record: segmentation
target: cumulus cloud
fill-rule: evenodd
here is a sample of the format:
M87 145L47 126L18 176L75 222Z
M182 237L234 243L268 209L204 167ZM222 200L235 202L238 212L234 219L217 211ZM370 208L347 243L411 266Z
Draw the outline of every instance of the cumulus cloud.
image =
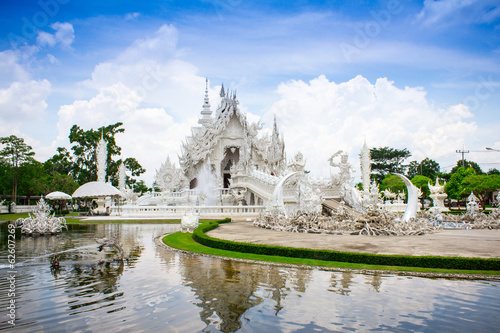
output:
M176 123L164 108L144 108L139 106L142 101L141 96L135 91L120 83L101 88L96 96L88 100L78 100L69 105L62 106L58 113L59 117L58 128L59 135L54 146L64 146L69 147L68 135L71 127L76 124L85 130L94 129L121 121L126 132L116 135L117 144L122 148L122 158L135 157L147 171L144 177L147 183L151 184L156 170L169 155L174 161L180 146L180 139L188 134L190 126L186 123ZM196 123L196 117L190 119L190 123Z
M179 119L184 119L187 114L192 114L193 110L200 109L203 98L204 78L197 74L198 69L188 62L184 61L177 56L179 52L176 47L178 34L176 28L170 25L162 25L154 35L139 39L135 41L114 59L98 64L94 69L91 79L82 82L82 87L98 90L116 83L120 83L137 92L144 103L157 106L165 106L170 114ZM210 91L211 96L216 96L216 91Z
M327 176L330 171L327 159L339 149L349 152L351 163L359 170L358 155L365 139L369 147L389 146L400 149L407 148L413 153L412 159L420 160L426 157L438 160L442 156L455 151L458 143L462 143L466 137L471 138L477 130L476 124L468 119L474 116L464 105L455 105L445 109L438 109L427 100L425 91L420 88L399 88L386 78L380 78L373 84L363 77L358 76L349 81L341 83L330 82L325 76L320 76L307 83L295 80L280 84L277 91L280 97L267 111L264 117L268 124L275 113L285 139L288 157L293 156L297 151L301 151L307 159L307 168L317 175Z
M7 89L0 89L0 136L6 135L10 135L13 131L17 131L22 124L26 122L32 122L40 119L43 115L47 107L46 99L49 95L51 86L48 80L43 80L39 81L31 80L23 82L13 82Z
M437 1L433 0L425 0L423 9L417 16L417 20L429 26L460 24L488 24L500 19L500 7L497 1L493 0L441 0Z
M14 81L28 81L31 77L24 67L20 64L18 55L15 51L9 50L7 51L0 52L0 87L6 87Z

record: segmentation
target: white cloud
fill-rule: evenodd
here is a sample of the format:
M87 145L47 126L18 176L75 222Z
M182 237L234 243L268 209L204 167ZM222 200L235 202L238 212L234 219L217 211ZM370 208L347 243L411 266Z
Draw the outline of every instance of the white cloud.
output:
M476 123L464 121L474 115L463 105L454 105L444 110L435 108L426 98L426 93L423 89L406 87L402 90L385 78L380 78L373 85L364 77L358 76L347 82L339 83L331 82L324 76L320 76L307 83L300 81L290 81L279 85L277 93L281 96L269 109L264 117L269 124L272 115L276 114L280 129L284 135L287 149L287 156L291 157L298 151L302 152L307 159L306 169L311 170L313 175L328 175L330 168L326 159L340 149L349 152L351 163L359 170L358 156L365 137L369 147L389 146L400 149L407 148L413 153L412 159L420 160L426 157L436 159L455 151L458 143L463 143L465 138L472 138L477 130Z
M37 44L41 46L47 46L52 47L56 44L56 40L54 36L54 35L51 34L43 31L40 31L37 36Z
M61 22L57 22L49 26L56 31L52 34L44 31L39 31L37 37L37 44L40 46L45 47L43 46L53 47L58 43L62 49L67 50L71 50L71 46L74 41L75 36L74 31L73 25L67 22L59 23Z
M26 70L19 62L19 58L18 54L14 51L6 51L0 52L0 87L3 86L8 87L13 81L26 81L30 79L30 75Z
M12 83L7 89L0 89L0 136L9 135L13 132L18 130L23 123L38 121L43 116L47 106L46 99L49 95L51 86L48 80L43 80L39 81L32 80L21 82L17 81Z
M165 107L176 119L184 119L188 113L192 115L194 110L199 110L203 101L204 78L197 75L198 69L191 64L178 58L177 41L177 30L172 25L162 25L153 36L139 39L135 41L119 55L114 59L98 64L93 71L91 79L81 83L83 87L99 90L104 87L120 83L139 93L143 102L152 105ZM211 90L210 95L216 96L216 92Z
M132 12L134 13L129 13L125 15L125 20L133 20L140 16L140 13L136 12Z
M58 128L59 136L53 147L60 146L69 147L68 135L71 127L76 124L85 130L94 129L118 122L123 122L124 133L117 134L116 139L117 143L122 149L122 158L135 157L147 171L143 178L150 186L157 169L168 155L175 161L180 145L180 140L189 133L190 124L177 122L162 108L142 108L138 106L142 101L140 95L135 91L120 83L100 89L97 95L89 100L78 100L69 105L62 106L58 113L59 117ZM194 117L189 119L191 123L195 123L197 119Z
M443 26L457 24L486 24L491 23L500 18L500 7L497 1L493 0L441 0L437 1L433 0L425 0L423 9L417 16L417 20L429 26L435 27L441 25Z

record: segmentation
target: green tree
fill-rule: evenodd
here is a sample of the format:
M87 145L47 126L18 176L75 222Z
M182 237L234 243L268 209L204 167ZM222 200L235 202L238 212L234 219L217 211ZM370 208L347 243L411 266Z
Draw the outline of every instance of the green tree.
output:
M387 189L394 193L402 192L406 192L406 186L399 176L398 176L391 174L386 174L381 183L380 182L380 187L379 187L381 192L385 191Z
M445 192L449 198L457 200L461 200L468 196L469 192L464 188L463 181L466 177L470 175L474 175L476 173L472 167L467 168L463 167L459 167L451 176L449 181L445 184Z
M55 172L65 175L70 175L74 176L74 171L75 163L71 154L66 148L62 147L58 147L57 150L58 153L46 161L44 163L44 168L48 173Z
M12 169L8 162L4 159L0 158L0 194L6 195L10 193L11 193L12 189L11 183L12 173Z
M32 150L32 147L26 144L23 138L19 138L14 135L7 137L0 137L0 144L4 144L4 148L0 152L0 158L5 159L12 169L12 200L14 203L17 199L17 192L19 171L19 167L22 163L26 161L35 154Z
M107 161L108 169L112 166L113 156L120 155L121 149L116 143L115 138L115 134L124 132L124 128L120 127L124 124L119 122L112 125L101 127L97 130L92 129L85 131L76 125L73 125L70 131L69 137L70 143L74 144L71 148L74 155L74 176L78 183L83 184L88 182L97 180L97 164L96 149L101 136L107 143ZM107 170L106 178L110 175Z
M408 169L408 174L407 174L410 179L413 179L416 175L420 175L425 176L432 179L436 178L440 171L439 163L435 161L428 158L426 158L420 162L414 161L410 162Z
M415 175L411 180L412 184L421 190L422 194L422 196L420 196L420 200L422 208L424 208L424 200L429 197L430 193L429 187L428 186L429 182L432 183L432 180L428 177L420 175Z
M500 175L470 174L463 179L462 183L465 193L473 192L480 200L484 209L492 192L500 189Z
M460 167L469 168L473 168L475 173L479 175L484 173L481 168L476 162L465 160L463 162L463 166L462 164L462 160L458 160L460 161L457 161L457 165L454 167L452 169L450 173L453 174L457 172L457 171Z
M133 191L137 193L140 193L141 195L146 192L151 191L151 189L146 186L143 180L140 180L133 184Z
M21 194L27 196L28 204L30 204L30 197L35 195L39 195L43 192L44 184L44 180L46 173L43 167L43 164L38 161L34 159L30 158L19 166L18 191Z
M500 175L500 170L499 170L495 168L488 170L487 174L490 175Z
M410 157L411 154L406 148L402 150L397 149L388 147L370 148L371 163L372 177L376 179L378 183L381 183L385 175L389 173L400 173L404 174L407 166L403 164L404 160Z

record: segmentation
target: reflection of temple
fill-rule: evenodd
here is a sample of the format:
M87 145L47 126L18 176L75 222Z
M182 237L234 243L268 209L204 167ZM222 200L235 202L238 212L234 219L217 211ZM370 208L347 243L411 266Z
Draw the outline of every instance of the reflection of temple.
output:
M254 265L228 260L215 260L204 258L188 256L179 256L180 264L185 282L194 292L199 300L197 304L201 309L200 314L201 319L208 325L217 325L217 329L224 332L235 332L243 326L242 318L248 310L262 303L265 298L270 298L276 302L275 306L276 314L280 311L285 298L290 292L290 283L296 291L304 292L311 277L311 271L301 270L284 270L278 266ZM270 296L264 295L270 292Z

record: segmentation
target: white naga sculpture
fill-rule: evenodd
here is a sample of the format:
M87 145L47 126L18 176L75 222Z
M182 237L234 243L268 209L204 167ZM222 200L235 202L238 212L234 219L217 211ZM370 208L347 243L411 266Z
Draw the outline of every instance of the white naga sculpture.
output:
M408 200L407 207L404 214L402 218L402 221L407 222L416 217L416 213L418 209L418 198L417 189L406 176L403 175L398 173L394 174L401 178L407 187L408 193Z

